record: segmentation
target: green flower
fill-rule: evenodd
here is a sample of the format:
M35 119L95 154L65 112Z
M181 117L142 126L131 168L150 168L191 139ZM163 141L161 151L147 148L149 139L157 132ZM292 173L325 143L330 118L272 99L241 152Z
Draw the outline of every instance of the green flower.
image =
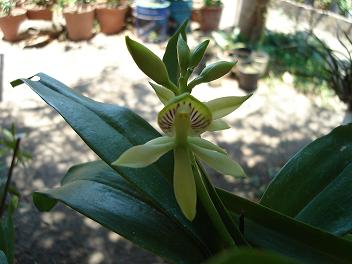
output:
M166 105L158 115L158 123L160 127L166 135L152 140L142 145L135 146L129 149L120 156L112 165L123 166L135 168L139 168L147 166L153 163L166 153L173 150L174 154L174 170L173 181L174 191L177 202L186 218L192 221L196 214L197 192L192 166L197 167L196 160L202 161L219 172L223 174L241 177L245 175L243 170L240 165L229 158L225 150L204 139L199 136L208 129L213 131L223 129L227 124L221 118L227 115L239 107L249 96L243 97L226 97L213 100L206 103L202 103L188 93L171 97L170 93L163 93L165 90L157 92L158 95ZM156 90L160 89L152 87Z

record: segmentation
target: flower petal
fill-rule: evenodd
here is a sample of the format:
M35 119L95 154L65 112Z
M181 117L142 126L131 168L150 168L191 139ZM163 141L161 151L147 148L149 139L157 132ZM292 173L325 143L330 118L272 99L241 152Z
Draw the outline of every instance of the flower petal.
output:
M160 100L165 106L169 100L174 97L175 97L175 94L170 90L160 85L155 84L151 82L148 83L152 86L152 87Z
M222 130L229 129L230 127L224 120L220 119L215 119L217 120L213 120L209 126L208 125L207 131L213 132Z
M176 147L174 150L174 158L175 162L174 171L174 177L173 181L174 187L174 191L177 202L186 218L191 221L195 218L196 212L196 202L197 198L196 191L196 187L191 165L191 163L188 149L183 147Z
M218 98L205 103L212 113L214 121L216 119L217 119L221 118L229 114L235 110L253 94L250 94L246 96L234 96Z
M212 116L210 111L207 106L188 93L184 93L171 99L165 107L159 112L158 117L158 123L163 132L169 135L174 135L175 131L175 117L177 112L181 107L188 109L185 111L189 113L190 123L190 129L189 134L194 135L198 135L206 131L208 127L212 120Z
M219 172L225 175L231 175L237 177L243 177L246 175L241 167L237 162L233 161L225 154L212 150L193 145L191 145L192 150L196 156L196 157L200 159Z
M192 144L197 146L203 148L219 152L225 154L227 154L225 150L218 146L206 140L199 137L190 137L189 136L188 141L192 146Z
M111 164L117 166L121 166L134 168L138 168L145 167L153 163L159 159L163 155L172 149L174 146L173 138L171 142L170 141L165 143L165 137L162 137L152 140L153 142L150 141L143 145L134 146L123 153L116 161Z

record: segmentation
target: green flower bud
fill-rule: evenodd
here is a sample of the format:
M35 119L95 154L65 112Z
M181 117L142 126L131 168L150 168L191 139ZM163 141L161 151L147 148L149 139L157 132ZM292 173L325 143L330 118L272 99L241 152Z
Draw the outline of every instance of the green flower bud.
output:
M233 67L236 63L232 62L219 61L211 64L205 67L198 77L191 81L191 82L188 86L189 89L191 89L195 86L201 83L214 81L215 80L223 76L229 72Z
M132 40L127 35L125 39L127 47L132 57L137 65L146 75L157 83L161 85L165 86L169 88L170 81L168 75L165 65L160 58L147 48L141 44Z
M190 50L186 42L183 38L181 34L180 34L178 38L177 45L177 53L178 61L180 69L182 75L184 75L187 70L188 67L190 62Z
M200 62L202 59L204 55L206 50L209 43L209 40L207 40L201 43L192 50L191 55L191 61L189 67L193 68L197 66Z

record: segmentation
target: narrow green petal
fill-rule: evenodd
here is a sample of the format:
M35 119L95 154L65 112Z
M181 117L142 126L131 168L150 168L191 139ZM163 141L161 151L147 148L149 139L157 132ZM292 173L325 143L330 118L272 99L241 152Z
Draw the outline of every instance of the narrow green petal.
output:
M175 94L170 90L162 86L149 82L152 87L160 100L164 105L166 105L168 101L174 97L175 97Z
M199 137L190 137L189 136L188 141L192 146L192 144L197 146L203 148L219 152L225 154L227 154L225 150L218 146L206 140Z
M213 120L207 129L207 131L211 131L211 132L223 130L231 128L230 127L224 120L220 119L215 119L217 120Z
M246 96L236 96L224 97L212 100L206 103L205 103L208 107L212 113L214 121L216 119L217 119L221 118L229 114L241 106L241 104L247 100L252 94L250 94Z
M129 149L122 154L116 161L111 164L117 166L121 166L134 168L138 168L145 167L153 163L159 159L163 155L169 151L173 148L174 144L173 142L154 144L149 142L143 145L135 146Z
M173 137L165 136L160 136L162 137L158 137L145 143L145 144L152 145L157 145L162 144L173 143L175 139Z
M196 202L197 198L195 180L193 175L189 153L189 149L182 147L178 147L174 149L174 158L175 162L174 171L174 177L173 181L174 185L174 191L177 202L183 213L186 218L191 221L195 218L196 212Z
M200 159L219 172L225 175L231 175L237 177L242 177L246 175L240 165L236 162L230 159L227 155L222 153L197 146L193 145L191 145L192 151L195 153L196 157Z

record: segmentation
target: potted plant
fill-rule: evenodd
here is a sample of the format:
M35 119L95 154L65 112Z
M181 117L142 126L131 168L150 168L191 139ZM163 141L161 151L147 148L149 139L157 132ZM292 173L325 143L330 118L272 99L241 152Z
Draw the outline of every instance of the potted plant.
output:
M352 48L352 40L346 32L344 33L346 40L342 41L338 35L338 39L341 45L341 46L345 48L345 52L344 53L334 50L327 46L324 42L314 35L315 39L320 43L320 47L313 47L317 52L325 61L324 67L324 71L327 73L322 76L328 84L334 91L341 101L347 105L347 111L343 122L348 123L352 122Z
M221 0L205 0L203 1L204 5L200 10L200 27L203 32L207 32L215 30L218 30L220 20L222 12L223 6L223 4Z
M74 0L70 2L64 0L61 3L62 8L64 9L63 14L66 22L66 26L69 39L74 41L87 40L93 37L93 25L95 14L94 8L90 4L95 0Z
M25 9L15 8L16 4L14 1L10 0L0 0L0 28L3 33L5 41L6 40L12 42L19 40L19 33L18 35L19 28L21 24L26 18L26 13Z
M27 10L27 15L28 19L33 20L46 20L51 21L53 16L53 13L51 9L54 3L54 0L32 0L30 5L26 8Z
M122 5L120 0L108 0L101 6L99 6L96 10L96 14L98 22L99 23L101 32L105 33L106 34L113 34L117 33L122 30L122 29L125 25L125 17L128 9L127 5L123 4Z
M238 80L239 87L244 90L250 92L254 91L257 87L257 83L260 77L264 75L267 71L267 66L269 62L269 56L266 52L262 51L254 51L249 48L240 48L234 50L232 54L233 58L238 61L237 65L233 68L232 72Z
M192 15L192 0L169 0L170 4L170 14L171 26L172 32L175 32L180 25L186 20L190 19Z

